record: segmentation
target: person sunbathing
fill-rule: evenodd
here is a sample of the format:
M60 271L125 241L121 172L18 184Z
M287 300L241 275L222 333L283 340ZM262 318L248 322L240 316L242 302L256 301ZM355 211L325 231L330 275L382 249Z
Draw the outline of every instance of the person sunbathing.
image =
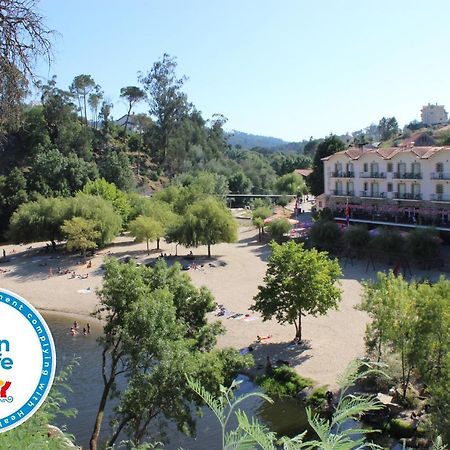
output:
M263 336L257 335L257 342L261 342L269 339L273 336L271 335Z

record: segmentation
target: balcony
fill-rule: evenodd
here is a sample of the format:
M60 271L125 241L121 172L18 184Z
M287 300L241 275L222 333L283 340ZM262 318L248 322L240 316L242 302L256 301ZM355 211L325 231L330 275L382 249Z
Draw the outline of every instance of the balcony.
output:
M331 195L336 196L353 197L354 195L354 191L335 190L334 190L331 190Z
M360 172L360 178L375 178L377 179L386 178L386 174L383 172Z
M393 177L395 179L422 179L422 173L402 172L394 172Z
M450 173L438 172L436 173L431 173L431 179L436 180L450 180Z
M395 199L410 200L422 200L422 194L418 193L417 194L409 193L402 193L396 192L394 193L394 197Z
M439 194L431 194L430 199L431 201L446 202L450 202L450 197L449 195Z
M386 198L386 194L383 192L376 192L364 191L360 191L360 197L367 198Z
M354 172L346 171L336 171L331 173L331 176L335 178L354 178Z

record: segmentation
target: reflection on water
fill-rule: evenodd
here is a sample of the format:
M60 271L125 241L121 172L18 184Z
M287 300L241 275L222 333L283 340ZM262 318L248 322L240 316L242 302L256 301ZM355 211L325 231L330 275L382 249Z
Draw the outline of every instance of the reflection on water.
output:
M91 322L91 334L87 336L80 334L76 336L70 336L70 328L73 322L72 318L50 313L43 313L52 333L55 341L57 356L58 371L68 365L75 357L79 358L79 365L75 367L69 382L74 391L66 394L68 408L75 408L78 412L76 418L69 418L61 417L56 420L58 426L67 425L67 431L75 436L77 444L87 448L103 386L101 375L101 350L95 339L101 334L101 327ZM271 430L280 434L292 436L304 430L306 422L306 414L300 403L292 399L278 400L274 404L270 404L258 398L251 398L242 403L242 409L249 415L257 415ZM209 410L205 410L204 415L197 420L198 428L197 439L191 438L179 432L174 424L169 424L163 431L156 424L152 430L150 441L158 441L162 431L170 437L170 443L163 448L174 449L181 447L186 449L205 450L212 450L220 448L220 427L215 417ZM246 377L241 377L242 382L239 390L239 394L255 391L258 387ZM103 426L103 438L108 434L109 421L106 417ZM81 329L85 326L87 321L78 320ZM230 430L235 426L236 422L230 421ZM107 415L111 410L110 403Z

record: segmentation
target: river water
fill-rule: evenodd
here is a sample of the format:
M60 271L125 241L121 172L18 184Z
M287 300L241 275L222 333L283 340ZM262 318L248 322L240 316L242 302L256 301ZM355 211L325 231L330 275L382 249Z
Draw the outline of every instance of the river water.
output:
M58 417L55 424L59 426L67 425L67 431L75 436L77 444L87 448L103 386L101 375L101 351L96 339L101 333L101 327L91 322L91 334L87 336L80 334L76 336L70 336L70 328L74 319L69 317L51 313L43 313L45 318L52 332L55 342L57 354L57 372L68 365L74 358L78 358L79 365L75 367L69 380L73 392L66 392L67 408L75 408L78 412L75 418ZM255 416L271 430L284 435L292 436L306 429L306 415L301 403L294 399L277 400L273 405L257 398L251 398L243 403L242 408L250 416ZM197 420L197 435L196 439L188 437L178 431L172 423L165 431L170 438L169 443L163 448L170 449L177 449L181 447L185 449L212 450L220 448L221 439L219 426L215 418L208 410L204 415ZM244 393L257 390L256 386L244 376L239 392ZM152 431L151 441L157 441L161 435L159 430L156 426ZM109 419L104 421L103 439L107 436ZM81 330L89 319L83 321L78 320Z

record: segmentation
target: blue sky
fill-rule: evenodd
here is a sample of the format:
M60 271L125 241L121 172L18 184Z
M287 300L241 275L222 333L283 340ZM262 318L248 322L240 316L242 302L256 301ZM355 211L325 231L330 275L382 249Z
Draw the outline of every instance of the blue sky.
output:
M48 26L61 33L55 40L55 60L50 70L45 66L40 67L40 75L46 77L56 73L61 87L67 87L75 75L88 72L102 86L107 97L115 103L113 114L118 119L126 110L119 98L120 87L137 84L137 71L148 71L153 63L165 52L177 57L179 73L190 77L184 88L190 99L206 118L217 112L228 117L227 128L293 140L323 136L331 132L340 134L362 128L386 115L395 115L401 124L420 118L421 106L429 102L444 104L450 109L450 70L448 21L450 6L449 0L394 0L277 0L126 0L41 0L39 6Z

